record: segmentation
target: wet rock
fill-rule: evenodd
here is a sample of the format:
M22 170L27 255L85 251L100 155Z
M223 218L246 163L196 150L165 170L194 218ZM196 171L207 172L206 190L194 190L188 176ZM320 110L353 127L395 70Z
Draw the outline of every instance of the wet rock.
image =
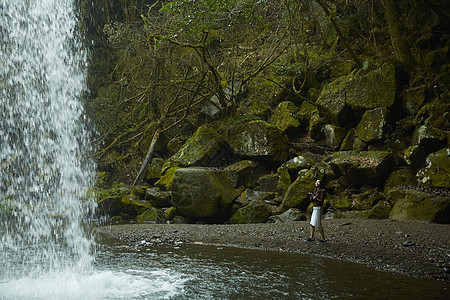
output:
M411 115L415 115L419 112L420 108L424 105L427 97L427 90L426 85L422 85L422 86L410 88L405 90L403 94L402 100L402 104L403 108L407 113Z
M412 144L420 147L429 151L428 153L435 151L444 146L446 141L446 137L445 133L441 130L428 125L422 125L416 129L413 135L412 140Z

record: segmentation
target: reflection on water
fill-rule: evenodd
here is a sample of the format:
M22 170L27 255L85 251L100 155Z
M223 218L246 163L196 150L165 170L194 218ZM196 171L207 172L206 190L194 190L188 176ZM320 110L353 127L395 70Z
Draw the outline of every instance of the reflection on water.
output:
M387 299L449 299L449 284L431 280L415 279L377 271L357 264L294 254L223 247L195 245L185 245L181 248L167 247L146 248L130 246L102 238L98 243L98 250L92 271L85 274L67 272L52 274L44 274L38 278L23 278L14 282L0 282L0 299L187 299L328 299L332 298Z

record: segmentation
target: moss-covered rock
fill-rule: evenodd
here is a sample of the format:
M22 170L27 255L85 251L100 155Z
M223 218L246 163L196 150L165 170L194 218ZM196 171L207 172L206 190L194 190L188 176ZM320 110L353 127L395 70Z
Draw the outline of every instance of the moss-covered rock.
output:
M279 178L278 174L268 174L259 178L258 183L261 192L277 192L277 187Z
M416 115L419 111L421 107L425 104L427 97L427 89L426 85L420 85L422 86L410 88L405 90L402 95L402 104L404 111L405 111L410 115Z
M433 152L439 149L445 145L447 137L443 130L439 129L440 128L435 128L429 125L422 125L416 129L413 135L412 140L412 144L419 146L427 151Z
M397 89L396 70L394 66L389 64L384 64L379 68L368 73L362 76L357 76L353 77L347 82L346 91L346 103L353 109L363 109L363 110L383 107L388 108L394 106L397 93Z
M174 167L167 169L164 175L155 183L155 187L157 187L165 191L170 191L171 187L172 187L172 183L176 170L180 168L177 167Z
M417 178L420 183L428 185L429 184L434 187L441 188L450 189L450 148L444 148L429 155L426 160L426 166L417 173Z
M387 192L391 189L396 188L412 186L416 186L417 184L416 175L414 171L412 169L408 168L402 168L404 169L395 170L390 174L385 183L384 187L384 191Z
M353 145L355 137L355 130L356 129L353 128L349 129L346 135L341 144L340 150L343 151L348 151L353 150Z
M249 187L254 187L257 185L257 181L259 177L267 173L267 170L259 163L255 161L248 160L244 160L235 163L225 168L224 170L227 174L228 178L235 188L242 186Z
M392 189L388 194L388 199L390 203L395 203L391 211L389 218L393 220L409 220L450 224L450 197L439 196L411 189L400 190Z
M169 207L172 205L170 199L172 194L168 191L164 191L156 187L152 188L149 188L146 190L145 199L148 200L153 207L161 208L165 207Z
M172 206L164 212L164 219L168 221L172 221L178 214L177 209L173 206Z
M209 170L204 168L184 168L176 170L172 186L172 203L180 214L188 218L203 219L222 219L226 217L229 212L233 200L238 196L238 192L234 188L228 178L226 172Z
M336 79L332 82L324 86L320 95L317 101L318 106L320 114L333 124L340 126L345 126L348 122L350 111L347 105L346 100L346 86L350 78L349 76L345 76Z
M285 212L281 214L269 217L269 222L278 223L284 223L296 221L305 221L307 218L305 213L300 211L299 209L294 208L290 208Z
M270 216L270 209L267 204L263 201L259 200L253 200L246 206L238 210L233 214L229 220L230 224L240 224L259 223L263 223L267 222Z
M100 200L98 203L97 209L96 213L102 216L108 215L109 216L115 216L119 215L122 209L122 197L120 196L111 196Z
M288 157L288 138L281 130L274 126L270 125L266 122L259 120L236 125L229 129L227 133L227 140L234 152L239 155L244 157L280 161L285 161Z
M162 174L162 168L165 162L164 159L160 158L153 158L150 164L145 178L146 182L153 185L153 184L161 178Z
M340 147L341 143L345 137L347 132L345 128L330 124L326 124L324 128L324 133L327 145L332 149L336 149Z
M346 211L344 210L350 210L352 206L352 202L351 199L344 197L339 197L337 201L333 205L335 209Z
M389 202L387 201L381 201L378 203L371 209L369 211L367 214L367 218L370 219L388 219L392 208Z
M283 198L288 190L292 182L292 181L289 170L285 168L281 167L279 167L277 171L278 178L277 189L277 194ZM297 175L296 173L295 176Z
M299 108L297 112L297 119L299 119L301 124L300 132L303 133L301 132L307 133L308 127L309 129L309 124L311 117L313 113L317 112L317 107L313 104L308 101L303 101Z
M299 133L299 128L301 124L300 120L297 117L297 108L294 103L289 101L281 102L273 112L268 121L268 123L273 125L280 129L288 136L293 136Z
M361 152L355 151L341 151L330 155L327 159L337 176L345 176L348 184L364 185L366 184L374 186L381 185L383 184L387 174L390 174L394 163L390 153L385 151L365 151Z
M308 134L311 138L315 140L319 140L324 138L323 128L326 123L326 120L322 117L320 115L318 111L313 112L311 115L309 123Z
M405 149L403 153L403 157L405 161L412 169L417 170L423 167L424 166L427 155L426 151L421 147L416 145L414 145Z
M317 179L323 179L324 175L317 168L312 168L308 170L301 170L305 173L300 173L298 178L292 183L287 192L283 200L282 205L282 209L286 210L290 208L298 208L303 211L305 211L309 205L310 201L308 194L314 191L314 184Z
M388 123L387 119L388 117L388 110L385 108L376 108L372 110L368 110L364 113L360 122L356 128L355 133L358 138L365 142L371 142L383 139L385 132L386 127Z
M164 223L164 214L162 210L157 208L151 207L145 211L141 214L137 216L136 221L139 224L149 224L147 223L154 224L160 224Z
M211 162L218 154L220 151L224 151L221 147L225 147L224 141L218 133L208 125L204 125L199 127L192 137L188 139L181 149L174 155L167 160L163 168L163 172L172 167L204 166L208 166Z

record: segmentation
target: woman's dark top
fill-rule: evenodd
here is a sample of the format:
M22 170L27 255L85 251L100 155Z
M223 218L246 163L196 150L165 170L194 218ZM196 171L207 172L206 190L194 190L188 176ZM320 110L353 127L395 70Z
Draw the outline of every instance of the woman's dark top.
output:
M316 187L314 191L311 195L312 203L313 201L313 206L317 206L322 207L323 205L324 200L325 196L325 190Z

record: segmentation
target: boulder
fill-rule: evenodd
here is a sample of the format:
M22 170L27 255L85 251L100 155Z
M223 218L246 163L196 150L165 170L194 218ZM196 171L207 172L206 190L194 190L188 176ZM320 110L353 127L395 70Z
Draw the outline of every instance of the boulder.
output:
M341 143L345 137L347 132L345 128L330 124L326 124L324 128L324 133L327 145L332 149L336 149L340 147Z
M166 191L170 191L175 173L177 169L180 169L178 167L174 167L166 170L163 176L156 182L154 186L162 190Z
M363 114L362 118L355 131L355 135L360 139L365 142L371 142L383 139L388 121L387 123L388 112L386 108L376 108L372 110L368 110Z
M268 203L273 202L275 197L275 193L272 192L254 191L250 189L246 189L241 195L235 202L241 207L247 206L250 202L255 201L262 201L266 203Z
M387 192L391 189L396 188L414 186L418 185L417 184L416 175L414 171L412 169L408 168L402 168L404 169L395 170L390 174L385 183L384 187L384 191Z
M355 138L355 130L354 128L350 128L347 133L341 144L340 150L343 151L349 151L353 150L353 146Z
M307 219L306 214L295 208L290 208L285 212L281 214L269 217L269 222L278 223L284 223L298 221L304 221Z
M317 112L317 107L309 102L307 101L303 101L299 108L297 113L297 117L300 121L301 125L300 131L306 133L310 123L311 115Z
M320 114L330 121L334 124L340 126L345 126L348 122L350 110L349 109L346 102L346 86L350 77L346 76L338 78L329 84L326 84L323 88L319 97L316 103L318 107Z
M146 181L150 184L154 184L156 182L161 178L162 174L162 169L165 161L161 158L155 158L157 157L153 158L149 166L146 177Z
M429 155L426 160L426 166L419 171L416 176L418 180L421 184L430 185L436 188L450 189L450 148L444 148Z
M164 191L156 187L152 188L147 188L146 193L145 199L149 201L152 206L158 208L168 207L172 206L170 199L171 195L172 194L168 191Z
M286 135L291 136L298 134L299 128L301 124L300 120L296 116L298 110L294 103L289 101L285 101L280 103L275 109L272 114L268 121L270 125L271 124L283 131Z
M402 104L404 111L408 113L410 115L416 115L419 111L421 107L425 104L427 96L427 89L426 85L422 85L422 86L410 88L405 90L403 93L402 98Z
M269 175L265 175L259 178L258 183L261 192L277 192L277 189L279 177L278 174L267 174Z
M244 207L239 209L233 214L229 220L230 224L240 224L259 223L263 223L267 222L270 216L270 207L264 201L258 200L254 200Z
M379 68L368 73L362 76L353 77L348 80L346 88L346 102L352 109L361 110L365 110L383 107L388 108L394 106L397 92L396 68L392 65L388 64L384 64Z
M326 123L324 118L319 115L321 114L317 111L316 110L313 114L312 112L309 122L308 134L312 139L316 140L320 140L324 138L323 128Z
M403 158L408 165L415 170L417 170L423 167L425 163L427 155L426 151L421 147L416 145L412 146L411 146L404 150L403 154L404 154Z
M248 187L252 187L256 186L258 178L265 174L267 171L261 164L255 161L248 160L244 160L235 163L229 166L224 169L228 177L228 178L235 188L242 186Z
M141 224L149 224L147 223L154 224L160 224L164 223L164 214L162 210L154 207L152 207L141 213L143 214L138 215L136 219L136 223Z
M288 138L281 130L274 126L270 125L264 121L258 120L236 125L229 129L227 133L227 140L234 152L239 155L244 157L267 160L280 161L285 161L288 157Z
M308 170L303 170L299 173L299 177L291 184L283 200L282 205L282 210L287 210L290 208L298 208L303 211L305 211L309 205L310 201L308 194L314 191L314 184L317 179L323 179L324 174L319 171L317 168L312 168Z
M390 215L391 209L392 208L389 202L387 201L381 201L378 203L371 209L369 211L367 214L367 218L370 219L388 219Z
M436 195L412 189L398 190L400 189L392 189L388 194L388 199L390 203L395 203L391 211L389 218L393 220L405 220L444 223L446 224L450 223L450 197Z
M199 127L197 131L186 142L178 152L167 160L163 168L163 172L172 167L206 166L210 166L215 163L214 161L216 157L221 157L224 153L229 151L222 137L213 129L209 125L204 125Z
M383 151L343 151L339 152L336 152L328 157L326 160L331 165L337 176L345 176L348 185L353 184L361 186L366 184L376 186L382 185L387 175L391 173L394 162L389 152Z
M412 140L412 144L419 146L424 149L429 153L437 150L444 146L446 141L446 134L441 130L428 125L422 125L416 129L413 135Z
M180 215L190 218L201 219L220 219L224 218L230 209L233 201L238 195L228 178L226 172L209 170L205 168L196 168L195 167L178 169L175 173L172 185L172 203L176 208Z
M101 216L107 215L110 216L115 216L119 215L122 209L122 200L120 196L110 196L105 198L98 201L98 204L96 213Z

